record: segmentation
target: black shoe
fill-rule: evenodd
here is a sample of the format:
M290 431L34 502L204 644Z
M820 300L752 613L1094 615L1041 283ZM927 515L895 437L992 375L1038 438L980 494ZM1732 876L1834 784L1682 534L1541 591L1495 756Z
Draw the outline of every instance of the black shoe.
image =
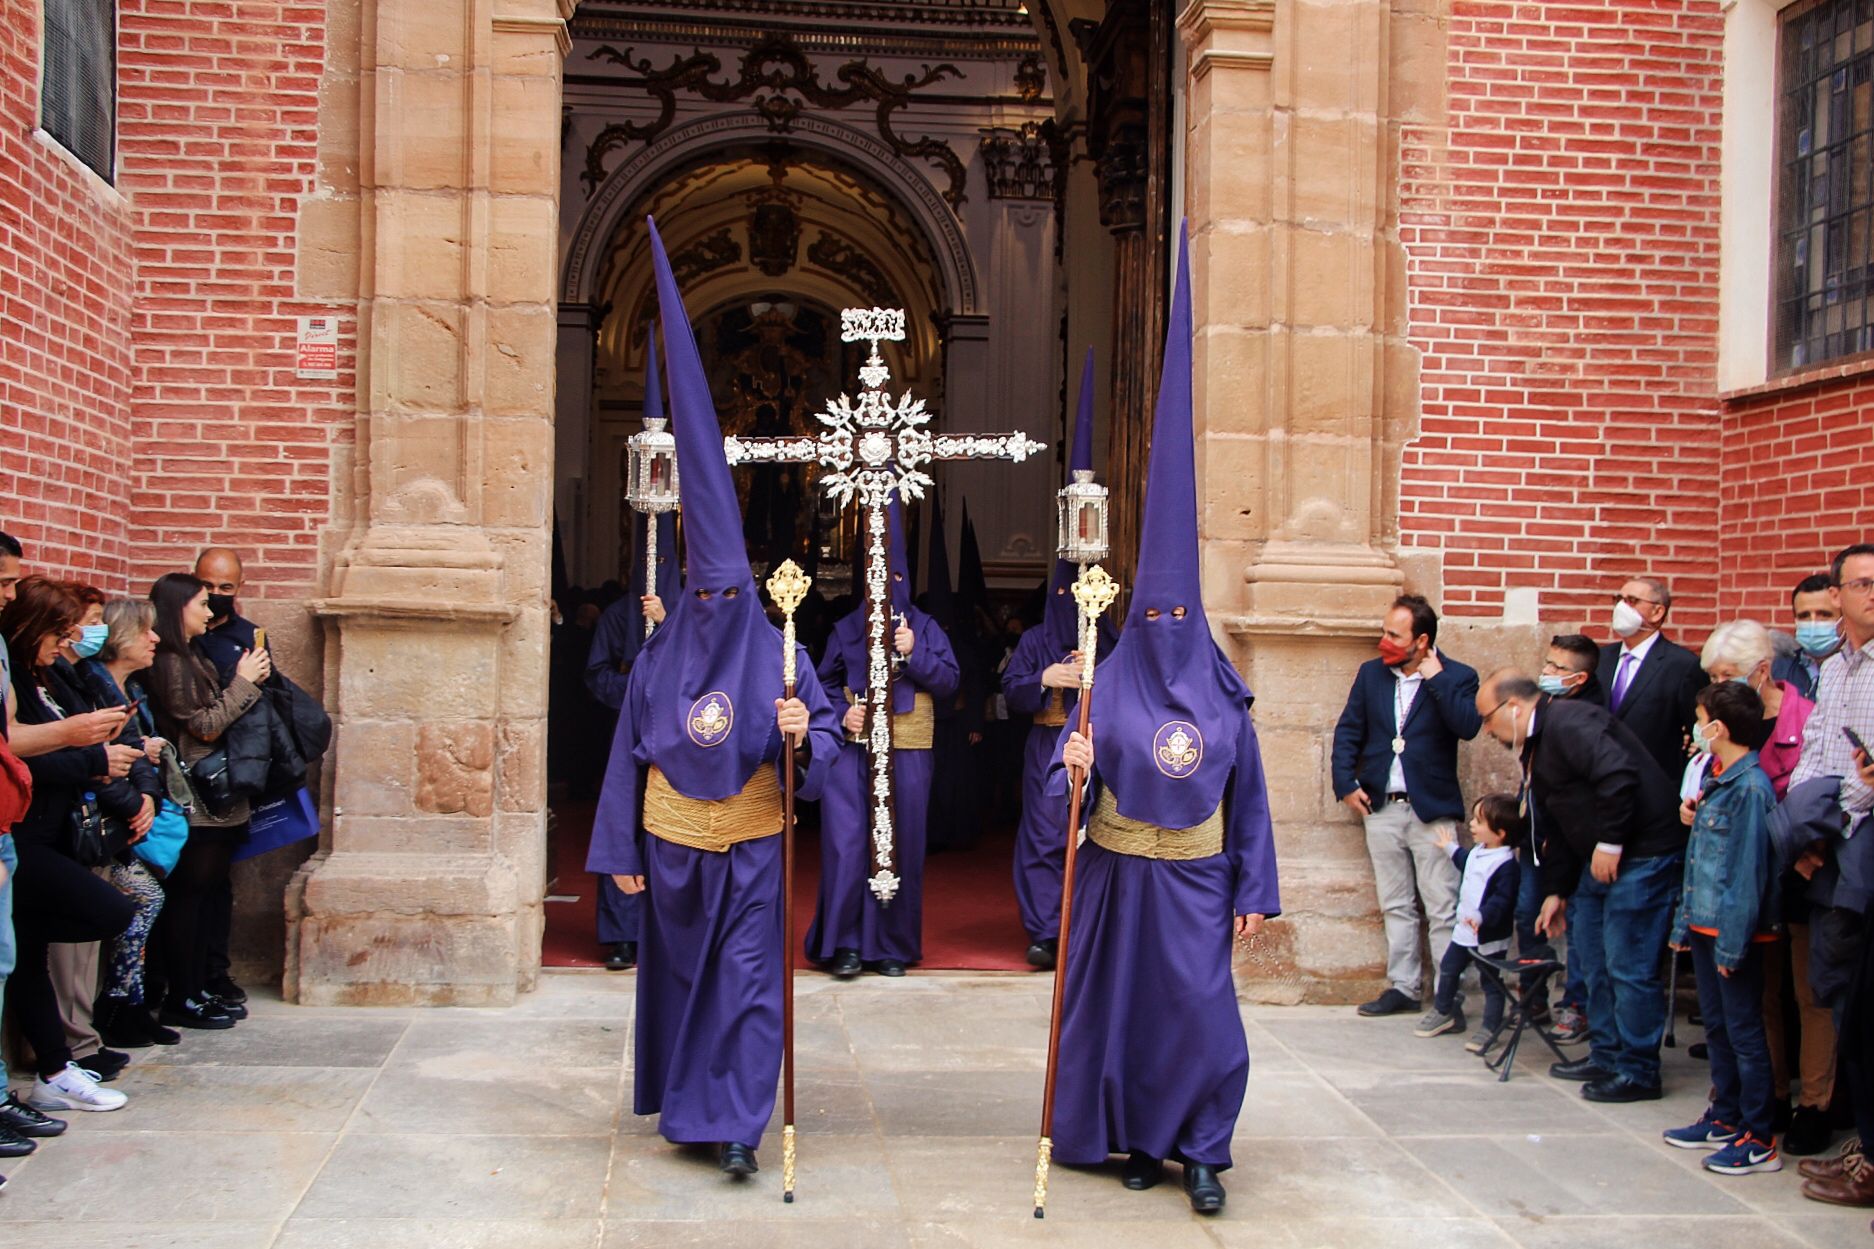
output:
M879 975L891 978L898 978L906 975L906 965L902 960L888 958L879 960L875 965L875 969Z
M850 979L860 974L863 969L863 964L857 949L837 949L830 969L832 976L841 979Z
M614 971L626 970L635 966L637 959L637 942L622 941L608 944L606 948L605 966L607 970Z
M1548 1074L1556 1079L1592 1082L1610 1079L1613 1074L1595 1063L1591 1057L1586 1056L1569 1062L1559 1062L1551 1064Z
M1225 1192L1215 1168L1209 1165L1186 1163L1183 1169L1183 1179L1184 1187L1192 1208L1195 1212L1207 1214L1219 1212L1225 1203Z
M1026 951L1026 961L1031 967L1041 970L1053 969L1056 965L1058 950L1058 939L1045 939L1031 944Z
M8 1127L0 1126L0 1158L18 1158L27 1156L36 1151L37 1142Z
M8 1093L0 1106L0 1125L24 1136L36 1138L47 1138L59 1136L65 1132L67 1127L66 1121L50 1117L19 1100L15 1095Z
M1359 1015L1365 1017L1378 1017L1420 1011L1421 1004L1419 1000L1408 996L1395 988L1389 987L1376 998L1360 1005L1356 1010Z
M204 987L204 991L222 1003L237 1005L246 1003L249 995L226 974L212 979Z
M1134 1191L1145 1191L1155 1186L1162 1180L1163 1164L1161 1160L1144 1152L1134 1151L1129 1156L1122 1174L1122 1183L1125 1188Z
M1826 1110L1818 1107L1800 1105L1795 1108L1788 1128L1778 1145L1784 1153L1795 1156L1811 1156L1825 1152L1833 1137Z
M128 1049L145 1048L153 1043L148 1034L148 1014L118 999L102 999L94 1009L93 1024L100 1038L106 1045Z
M234 1027L236 1020L212 1000L198 1002L186 999L179 1002L166 1003L159 1018L162 1024L173 1027L207 1030L225 1030Z
M171 1028L165 1027L158 1023L153 1016L149 1016L147 1008L139 1008L149 1020L148 1035L152 1044L159 1046L170 1046L178 1044L181 1039L180 1033Z
M721 1148L719 1167L724 1173L738 1177L747 1177L758 1172L759 1168L753 1148L739 1143L725 1143Z
M246 1006L240 1001L232 1001L221 998L218 994L204 990L204 996L205 1000L235 1021L243 1020L249 1017L249 1012Z
M1697 1061L1709 1061L1709 1055L1708 1044L1704 1042L1697 1042L1689 1045L1686 1050L1687 1056Z
M128 1054L106 1048L102 1048L93 1054L84 1058L75 1060L80 1067L93 1073L100 1082L107 1083L114 1080L128 1064L129 1060Z
M1603 1103L1624 1103L1659 1100L1663 1097L1661 1086L1657 1084L1647 1085L1623 1076L1615 1075L1583 1085L1582 1095L1586 1100Z

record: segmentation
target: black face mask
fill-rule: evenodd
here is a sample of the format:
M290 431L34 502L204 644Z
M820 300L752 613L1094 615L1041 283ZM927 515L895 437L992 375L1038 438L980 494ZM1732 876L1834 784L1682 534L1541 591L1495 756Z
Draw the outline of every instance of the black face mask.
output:
M234 615L236 600L234 595L210 594L207 598L207 604L211 613L211 617L215 619L225 619Z

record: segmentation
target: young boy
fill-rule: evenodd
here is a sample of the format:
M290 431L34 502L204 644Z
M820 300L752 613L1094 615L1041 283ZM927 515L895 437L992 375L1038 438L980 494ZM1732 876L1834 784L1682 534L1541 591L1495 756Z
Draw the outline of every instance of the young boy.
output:
M1495 793L1476 802L1469 827L1475 844L1467 849L1458 845L1449 830L1440 830L1438 845L1452 856L1461 876L1456 923L1451 942L1440 962L1433 1008L1414 1030L1418 1037L1433 1037L1465 1027L1458 1001L1458 985L1474 951L1497 957L1509 951L1520 872L1512 847L1522 826L1515 796ZM1471 1053L1485 1053L1501 1026L1505 1000L1500 984L1490 977L1483 977L1485 1004L1482 1027L1465 1045Z
M1704 1163L1707 1170L1731 1176L1783 1168L1773 1137L1773 1079L1763 1019L1764 942L1772 940L1777 918L1776 871L1767 818L1777 802L1772 784L1748 745L1761 731L1763 708L1759 695L1744 683L1728 681L1707 686L1696 698L1697 734L1714 759L1695 807L1682 888L1670 939L1673 950L1691 949L1706 1032L1713 1100L1699 1122L1663 1132L1666 1142L1677 1147L1715 1151Z

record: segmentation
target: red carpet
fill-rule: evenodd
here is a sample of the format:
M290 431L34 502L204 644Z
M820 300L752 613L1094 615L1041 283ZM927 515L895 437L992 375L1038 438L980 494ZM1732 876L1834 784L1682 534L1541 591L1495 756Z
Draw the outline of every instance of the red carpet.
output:
M924 959L920 966L927 969L1028 970L1022 956L1028 943L1019 920L1011 879L1012 830L997 829L974 850L936 855L928 859L924 908ZM576 901L547 903L542 965L549 967L597 967L603 965L596 934L595 880L583 871L594 805L588 802L555 806L556 824L550 871L558 874L548 891L550 896L573 895ZM811 921L818 889L819 840L816 830L808 826L801 831L795 886L797 926L802 937Z

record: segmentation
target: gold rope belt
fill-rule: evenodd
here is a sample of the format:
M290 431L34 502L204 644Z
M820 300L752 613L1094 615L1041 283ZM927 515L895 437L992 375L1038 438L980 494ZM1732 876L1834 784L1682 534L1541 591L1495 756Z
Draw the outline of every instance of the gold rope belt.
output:
M1220 805L1198 825L1183 829L1167 829L1128 818L1119 813L1110 789L1102 789L1087 825L1087 837L1109 851L1145 858L1185 861L1215 856L1223 851L1223 825Z
M1064 703L1064 691L1058 688L1049 690L1049 697L1043 708L1033 716L1032 723L1037 726L1050 727L1064 727L1067 723L1067 715Z
M646 831L664 841L700 851L723 853L739 843L777 834L783 822L782 795L773 767L766 762L759 766L741 792L723 800L698 800L675 791L659 768L649 767L644 795L643 820Z
M894 713L892 717L893 747L900 750L925 750L933 748L934 734L934 701L928 692L920 690L915 692L913 709L904 713ZM862 700L848 687L845 692L850 705L858 705ZM848 735L846 741L854 743L863 742L863 737Z

